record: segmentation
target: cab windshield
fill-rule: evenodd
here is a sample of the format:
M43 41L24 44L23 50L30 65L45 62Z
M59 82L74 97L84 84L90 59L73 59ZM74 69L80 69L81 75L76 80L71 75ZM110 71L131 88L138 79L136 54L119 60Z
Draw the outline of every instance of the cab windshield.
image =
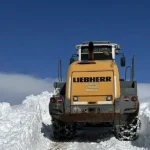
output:
M110 46L95 46L94 49L94 60L112 60L112 47ZM88 47L81 47L81 60L88 60ZM106 53L103 52L105 51L106 52L107 50L107 56Z

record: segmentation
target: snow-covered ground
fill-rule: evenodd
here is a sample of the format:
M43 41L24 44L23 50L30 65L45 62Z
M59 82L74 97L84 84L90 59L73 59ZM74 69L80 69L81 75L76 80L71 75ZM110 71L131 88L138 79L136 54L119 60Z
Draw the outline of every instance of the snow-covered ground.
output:
M10 106L9 103L0 103L0 150L53 150L57 149L64 150L93 150L97 149L102 150L117 150L128 149L132 150L145 149L150 149L150 97L144 98L146 99L141 100L140 117L142 121L142 129L140 132L140 136L138 140L133 142L125 141L118 141L112 134L105 135L102 139L101 135L102 131L97 131L96 129L92 131L79 131L76 138L74 140L67 142L57 142L53 141L52 135L51 124L51 119L49 115L48 107L49 99L52 94L47 92L43 92L42 94L36 96L32 95L29 96L24 100L22 105Z

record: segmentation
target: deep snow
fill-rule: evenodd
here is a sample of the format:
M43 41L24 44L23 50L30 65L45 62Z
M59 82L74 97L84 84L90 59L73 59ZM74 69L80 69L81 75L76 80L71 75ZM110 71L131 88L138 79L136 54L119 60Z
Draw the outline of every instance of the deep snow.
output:
M36 96L30 95L32 96L27 97L23 104L18 106L12 107L7 103L0 103L0 150L43 150L50 146L50 143L48 139L43 136L41 132L42 126L42 121L43 121L50 124L50 119L45 116L48 116L49 118L47 108L49 100L49 98L51 94L47 92L45 92L40 95Z
M51 119L49 115L48 107L50 96L53 94L48 92L44 92L41 94L36 96L32 95L29 96L24 100L22 105L17 105L12 107L9 103L0 103L0 150L42 150L59 149L64 150L62 149L75 150L90 150L97 149L106 150L104 149L111 150L119 150L123 149L127 150L128 149L132 150L143 149L150 149L150 96L141 101L140 113L140 117L142 121L142 129L140 132L140 136L138 140L133 142L125 141L118 141L112 134L105 135L102 139L101 136L102 131L97 130L87 131L89 130L83 131L79 131L76 138L72 141L61 143L63 142L57 142L53 141L52 135L51 124Z

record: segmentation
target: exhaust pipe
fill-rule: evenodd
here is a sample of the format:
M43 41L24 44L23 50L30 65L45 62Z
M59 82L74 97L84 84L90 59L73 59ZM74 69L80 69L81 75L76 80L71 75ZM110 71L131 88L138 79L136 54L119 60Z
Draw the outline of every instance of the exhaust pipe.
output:
M93 53L94 49L94 45L93 42L90 42L88 48L89 52L88 56L88 60L94 60L94 51Z

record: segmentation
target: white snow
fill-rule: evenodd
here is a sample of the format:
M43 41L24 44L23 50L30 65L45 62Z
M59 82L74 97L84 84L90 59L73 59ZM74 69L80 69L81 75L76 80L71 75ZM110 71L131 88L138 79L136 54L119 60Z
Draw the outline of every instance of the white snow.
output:
M140 117L142 121L142 130L141 128L139 139L133 142L125 141L119 141L111 134L106 135L104 129L103 131L104 137L101 137L102 131L95 129L88 131L89 130L82 131L82 130L78 132L77 137L71 141L65 142L54 142L52 137L51 122L51 118L49 114L48 106L50 97L53 94L48 92L44 92L37 96L31 95L24 100L22 105L10 106L10 103L0 103L0 150L44 150L57 149L66 150L64 149L71 150L91 150L95 149L108 150L120 150L124 149L127 150L150 149L150 98L150 94L146 96L148 98L140 99L141 104L140 111Z
M51 123L50 118L48 114L48 106L49 98L51 94L47 92L45 92L40 95L36 96L31 95L24 101L22 105L16 106L14 108L12 107L7 103L0 103L0 150L41 150L45 149L50 146L50 144L49 139L45 138L42 134L41 130L43 121L50 124Z

